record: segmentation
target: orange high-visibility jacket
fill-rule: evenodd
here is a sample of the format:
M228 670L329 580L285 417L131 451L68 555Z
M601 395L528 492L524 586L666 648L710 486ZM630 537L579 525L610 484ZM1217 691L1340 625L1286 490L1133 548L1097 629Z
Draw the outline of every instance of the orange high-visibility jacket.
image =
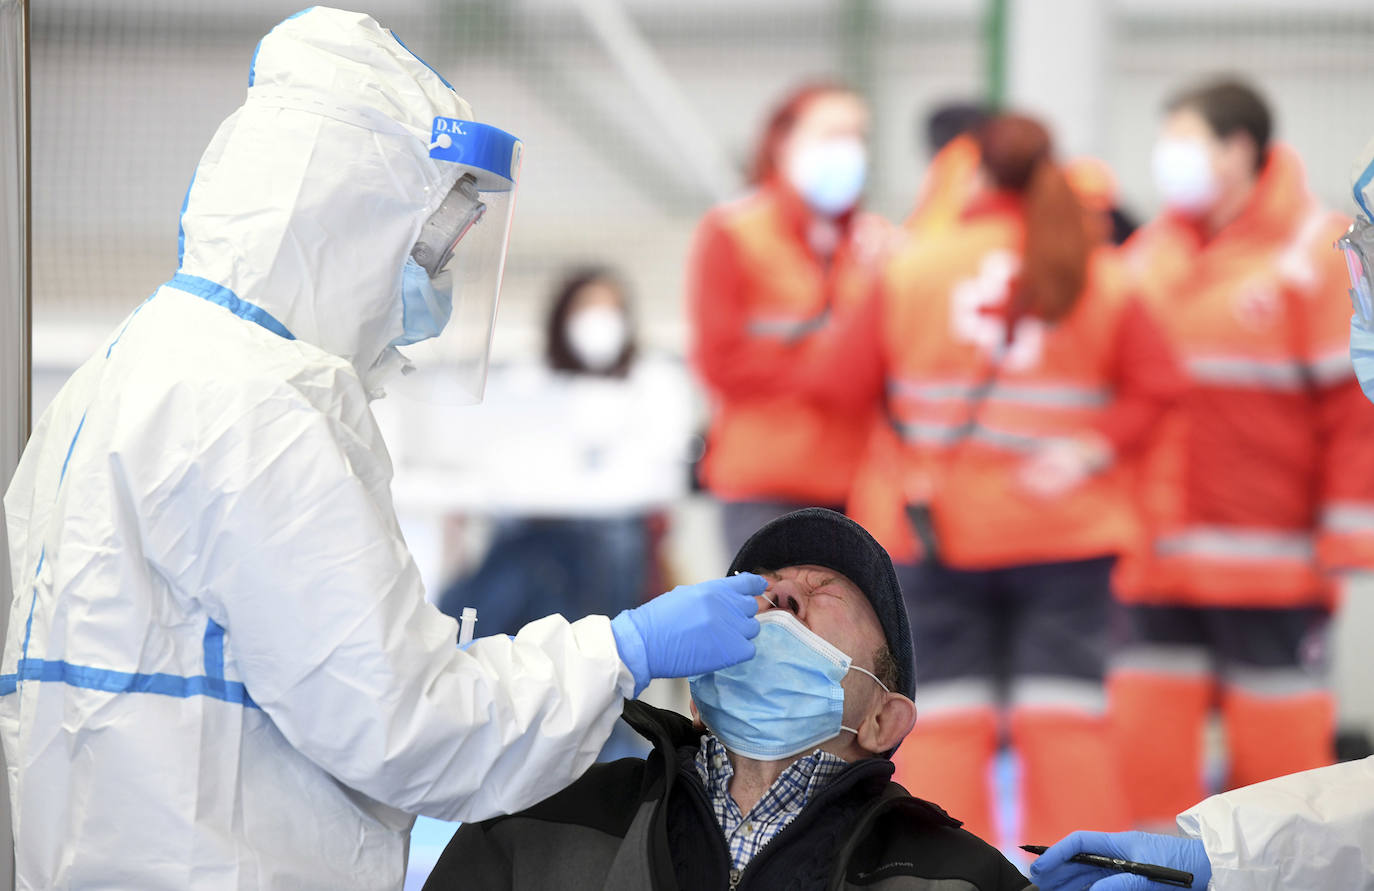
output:
M1281 607L1326 602L1333 571L1374 566L1374 412L1356 383L1348 356L1350 308L1347 277L1339 252L1331 247L1349 221L1318 206L1307 190L1301 163L1291 148L1273 146L1250 201L1241 216L1208 239L1194 222L1165 215L1139 231L1125 247L1127 260L1174 345L1190 381L1175 434L1157 457L1145 486L1154 540L1149 566L1122 592L1125 599L1211 606Z
M915 236L927 236L949 231L958 224L965 209L975 194L977 178L981 163L981 152L973 135L965 134L952 139L933 157L923 179L917 202L903 226Z
M1022 317L994 379L994 353L1006 340L1006 306L1019 268L1024 229L1020 204L1007 196L994 196L970 208L961 222L945 235L913 240L885 269L878 302L889 431L876 433L848 509L900 560L915 557L915 543L901 513L905 504L929 504L943 562L967 570L1120 554L1136 543L1140 527L1130 487L1133 455L1182 384L1163 336L1141 303L1132 299L1123 268L1104 250L1093 255L1086 289L1068 318L1054 324ZM1110 466L1061 498L1045 500L1025 492L1016 478L1027 458L1050 439L1097 433L1112 444L1118 459ZM987 386L981 405L975 394Z
M863 301L872 292L880 264L891 243L892 227L881 219L859 212L843 223L843 239L827 263L808 244L808 215L799 198L778 184L763 187L740 201L714 208L699 225L689 271L689 300L693 331L693 362L711 395L713 412L703 470L705 484L717 496L732 499L781 499L822 505L843 505L875 411L870 403L820 405L797 391L796 374L812 359L819 336L836 318Z

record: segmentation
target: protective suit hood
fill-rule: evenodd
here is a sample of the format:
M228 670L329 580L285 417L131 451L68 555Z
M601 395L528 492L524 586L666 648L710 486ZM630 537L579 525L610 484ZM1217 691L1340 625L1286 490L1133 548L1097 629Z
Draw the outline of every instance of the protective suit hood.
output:
M369 15L316 6L282 21L260 41L251 64L246 102L221 124L198 164L182 211L177 286L240 311L261 310L255 320L280 334L307 342L351 363L363 375L389 354L388 344L402 333L401 271L419 232L461 173L454 165L431 159L428 149L435 116L472 120L471 108L445 81Z

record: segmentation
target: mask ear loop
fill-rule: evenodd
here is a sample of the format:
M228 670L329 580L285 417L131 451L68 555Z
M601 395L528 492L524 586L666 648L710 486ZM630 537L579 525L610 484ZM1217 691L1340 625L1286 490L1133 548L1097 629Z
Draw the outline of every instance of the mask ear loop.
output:
M892 692L885 683L884 683L875 675L871 672L857 665L852 664L849 666L850 670L858 671L868 676L876 682L887 694Z
M891 690L876 675L861 667L851 663L850 670L858 671L868 676L873 680L887 693L891 693ZM858 730L853 728L847 727L841 724L840 731L846 731L855 734L857 737Z

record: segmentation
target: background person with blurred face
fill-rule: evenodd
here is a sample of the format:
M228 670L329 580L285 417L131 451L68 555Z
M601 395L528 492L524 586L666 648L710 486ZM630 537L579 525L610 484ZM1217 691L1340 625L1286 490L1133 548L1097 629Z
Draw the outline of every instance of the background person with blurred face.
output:
M886 268L864 334L842 350L850 367L843 384L864 386L875 404L885 399L893 436L891 451L868 459L886 462L888 502L872 498L850 506L860 523L882 525L889 549L922 560L903 581L921 667L920 728L896 756L898 780L915 794L942 802L976 834L993 837L988 771L1005 718L1023 761L1025 836L1054 839L1083 823L1125 826L1106 725L1103 680L1113 565L1140 533L1128 485L1134 456L1177 392L1180 380L1160 328L1130 292L1124 270L1086 231L1086 216L1053 156L1049 133L1033 119L1011 115L996 117L977 131L984 187L950 231L913 240ZM869 368L861 344L870 336L882 344Z
M813 356L819 333L861 302L870 289L892 231L886 223L858 209L867 167L868 110L859 95L839 86L822 84L799 88L773 112L763 134L754 168L755 191L740 201L714 208L700 224L688 270L694 364L711 396L712 416L702 473L705 486L724 502L725 539L732 551L765 521L804 505L842 507L873 418L872 406L816 405L799 393L796 378Z
M513 633L531 620L552 612L574 618L637 605L651 586L662 583L655 545L664 527L666 506L685 493L691 407L688 381L679 364L639 352L631 304L625 284L608 268L589 267L570 271L557 286L548 306L542 362L519 362L495 369L487 387L494 397L472 412L461 436L451 435L429 448L442 452L445 467L458 473L450 488L470 492L473 510L494 520L493 541L476 569L450 583L439 598L440 609L457 618L463 607L476 607L484 634Z
M1328 763L1332 757L1333 704L1319 666L1321 633L1345 572L1374 565L1374 409L1364 399L1345 353L1350 312L1344 263L1332 246L1349 221L1319 207L1308 191L1299 159L1288 146L1270 142L1271 118L1263 99L1243 83L1219 82L1184 91L1169 103L1152 164L1165 212L1126 244L1126 256L1184 363L1189 381L1178 428L1152 460L1147 480L1153 541L1150 564L1126 587L1129 641L1114 663L1113 703L1133 816L1139 824L1165 823L1205 794L1201 776L1203 722L1214 705L1222 711L1229 750L1228 787L1241 786Z

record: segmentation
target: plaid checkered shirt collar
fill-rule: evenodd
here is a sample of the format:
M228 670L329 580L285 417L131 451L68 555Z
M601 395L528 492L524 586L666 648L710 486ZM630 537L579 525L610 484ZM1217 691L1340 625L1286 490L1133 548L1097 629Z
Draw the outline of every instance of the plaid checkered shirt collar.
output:
M710 732L704 734L695 761L696 770L706 788L713 813L727 843L734 868L740 870L800 813L816 794L848 767L848 763L837 756L818 749L792 763L776 778L767 792L747 815L742 813L728 791L734 773L725 746Z

